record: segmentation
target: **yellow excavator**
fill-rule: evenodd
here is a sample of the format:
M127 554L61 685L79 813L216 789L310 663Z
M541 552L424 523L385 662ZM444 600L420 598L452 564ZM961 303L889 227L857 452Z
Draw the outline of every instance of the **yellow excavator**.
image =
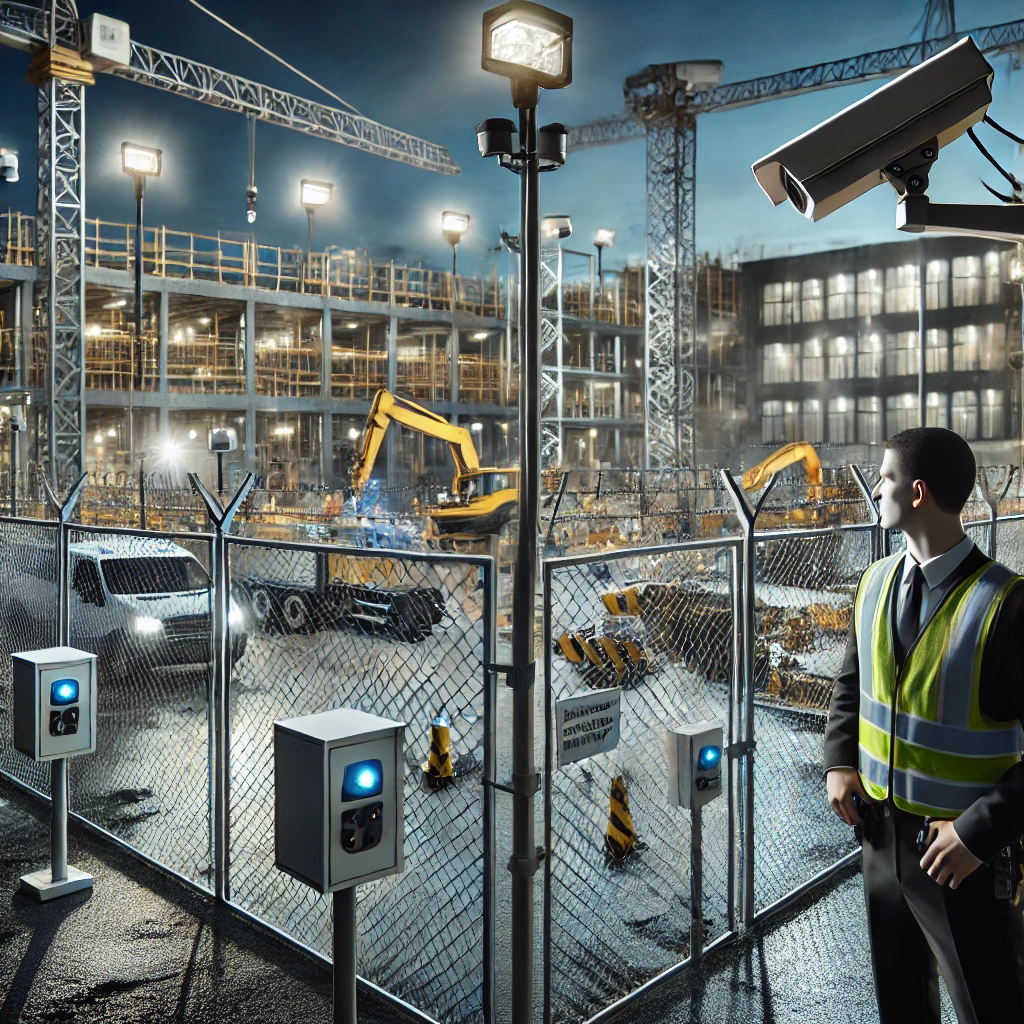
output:
M371 475L377 456L389 425L394 422L447 443L456 466L449 500L421 509L430 517L439 535L462 534L482 535L495 534L515 515L518 497L518 469L488 467L482 468L469 429L448 423L443 417L381 388L377 393L365 425L362 451L352 471L351 478L353 488L358 498Z

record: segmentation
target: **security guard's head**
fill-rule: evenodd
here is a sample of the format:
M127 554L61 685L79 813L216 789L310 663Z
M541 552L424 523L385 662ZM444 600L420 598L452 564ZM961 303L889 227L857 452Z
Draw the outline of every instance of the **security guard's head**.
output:
M885 529L904 529L908 526L952 517L958 519L975 486L976 464L973 452L967 442L954 432L938 426L904 430L888 440L880 471L880 479L872 495L879 498L880 525Z

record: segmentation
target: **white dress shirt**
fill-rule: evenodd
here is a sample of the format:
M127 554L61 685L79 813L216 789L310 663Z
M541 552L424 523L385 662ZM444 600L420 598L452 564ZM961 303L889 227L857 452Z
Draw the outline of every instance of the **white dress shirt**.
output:
M974 547L974 541L966 535L949 550L918 564L908 550L904 558L898 599L897 618L909 593L909 583L913 568L919 564L924 578L924 587L922 591L919 621L918 625L926 621L931 608L931 592L948 578L960 565Z

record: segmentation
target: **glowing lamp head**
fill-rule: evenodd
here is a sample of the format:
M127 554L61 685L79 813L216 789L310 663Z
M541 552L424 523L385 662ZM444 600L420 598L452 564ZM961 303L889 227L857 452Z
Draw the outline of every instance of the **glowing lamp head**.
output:
M64 706L76 702L79 698L79 685L78 680L69 678L55 680L51 685L50 702L51 706Z
M331 200L333 184L305 179L301 180L301 202L306 209L326 206Z
M342 788L342 798L343 802L353 801L378 795L382 792L383 786L382 762L378 759L369 759L350 764L345 767Z
M704 771L711 771L719 767L721 761L722 751L720 747L713 745L709 745L701 748L698 755L698 767Z
M122 168L124 173L134 176L159 176L162 168L162 150L145 147L130 143L125 141L121 146L122 160Z
M470 220L470 215L449 211L443 211L442 216L442 228L445 238L451 246L457 246L462 238L468 231Z
M617 234L616 230L600 228L595 232L594 243L595 247L601 249L614 246Z
M572 82L572 46L573 24L572 19L550 9L526 0L512 0L483 13L482 69L515 80L530 82L547 89L565 88Z

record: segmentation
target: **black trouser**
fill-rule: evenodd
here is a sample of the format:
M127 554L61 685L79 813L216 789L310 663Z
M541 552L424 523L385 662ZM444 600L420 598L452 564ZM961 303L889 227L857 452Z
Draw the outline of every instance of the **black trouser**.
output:
M921 868L915 840L924 818L897 809L890 803L887 817L881 805L874 805L863 829L863 872L874 979L881 1024L941 1024L937 965L941 970L960 1024L1024 1024L1024 915L1007 901L994 898L992 874L983 864L953 890L948 883L941 887Z

